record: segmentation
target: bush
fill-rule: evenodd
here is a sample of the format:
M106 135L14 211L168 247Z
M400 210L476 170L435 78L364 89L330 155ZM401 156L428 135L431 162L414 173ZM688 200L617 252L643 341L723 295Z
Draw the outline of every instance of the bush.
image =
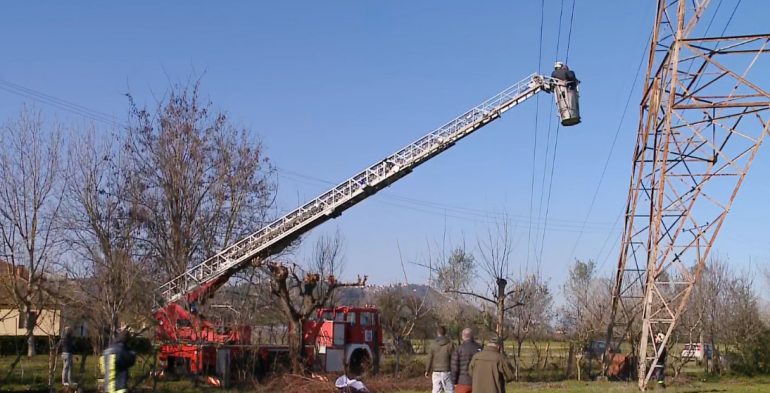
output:
M738 373L750 376L757 374L765 374L770 373L770 328L763 328L761 332L751 337L746 337L744 342L739 343L737 356L735 362L732 366L732 370Z

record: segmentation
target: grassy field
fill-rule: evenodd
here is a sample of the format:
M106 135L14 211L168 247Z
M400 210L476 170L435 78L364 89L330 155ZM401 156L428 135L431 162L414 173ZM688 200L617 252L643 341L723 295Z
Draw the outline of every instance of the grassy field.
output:
M553 379L553 382L517 382L508 385L508 392L536 391L541 392L638 392L635 383L559 381L564 373L556 369L551 373L530 370L522 372L522 377L526 380L538 380ZM770 376L752 378L732 377L713 378L706 380L701 380L704 374L699 367L688 368L685 376L674 382L668 377L669 385L667 392L697 392L770 392ZM29 359L24 357L7 379L6 376L14 357L8 356L0 356L0 392L46 391L47 379L47 355L40 355ZM387 374L365 380L374 392L422 393L430 391L430 382L423 377L413 375L421 373L421 356L417 355L405 360L413 362L412 377L394 378ZM265 385L253 385L240 391L267 392L278 392L282 391L295 393L306 392L335 392L330 383L308 382L305 378L294 376L285 376ZM96 358L92 356L87 356L81 370L81 357L76 355L73 377L85 391L95 391L98 376ZM203 391L219 392L223 390L210 388L202 384L196 384L188 379L178 381L159 381L155 387L157 391L180 393ZM132 370L132 378L139 391L151 391L153 381L147 377L152 367L152 361L149 356L139 356L136 366ZM60 389L61 362L58 358L57 369L54 375L55 387ZM393 360L386 358L385 362Z

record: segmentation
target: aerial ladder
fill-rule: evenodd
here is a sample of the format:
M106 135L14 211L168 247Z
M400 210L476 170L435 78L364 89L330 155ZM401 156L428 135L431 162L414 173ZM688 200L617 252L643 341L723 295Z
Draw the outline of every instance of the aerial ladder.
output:
M365 169L347 180L222 250L159 287L158 292L163 303L167 304L183 300L189 303L201 301L205 295L209 296L231 276L249 265L252 260L257 262L251 265L259 266L267 258L278 253L301 236L324 222L340 215L346 210L412 172L414 168L452 147L457 142L500 117L503 113L540 92L555 93L560 119L563 125L570 126L580 123L578 100L577 80L563 80L536 74L532 74L417 140Z
M570 126L580 123L578 81L565 65L557 63L557 69L552 76L533 74L511 86L438 128L372 165L336 186L222 250L159 287L157 293L155 315L168 338L178 338L177 325L173 321L180 315L187 319L195 319L195 308L208 298L234 274L249 266L261 267L269 257L278 253L307 232L328 220L337 217L346 210L407 175L416 167L450 148L457 142L500 117L505 112L541 92L553 93L558 108L561 125Z

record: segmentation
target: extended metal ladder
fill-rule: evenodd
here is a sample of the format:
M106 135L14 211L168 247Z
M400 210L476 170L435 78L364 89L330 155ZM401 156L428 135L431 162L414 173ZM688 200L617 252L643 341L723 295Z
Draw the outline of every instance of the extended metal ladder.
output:
M446 150L456 142L496 119L504 112L542 91L550 92L554 88L564 84L560 81L537 74L533 74L515 84L391 155L369 167L333 188L276 220L254 233L225 248L213 256L159 287L160 298L167 302L175 302L192 291L225 275L230 275L244 267L255 258L258 266L262 259L279 252L297 238L327 220L338 216L345 210L410 173L412 169L436 155Z

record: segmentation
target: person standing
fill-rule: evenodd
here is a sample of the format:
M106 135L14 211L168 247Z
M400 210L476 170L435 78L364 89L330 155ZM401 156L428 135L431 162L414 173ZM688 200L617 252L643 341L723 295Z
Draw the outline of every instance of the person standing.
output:
M452 352L451 363L451 367L452 381L455 386L455 393L472 393L472 378L469 372L469 365L473 356L482 350L481 346L473 340L472 328L465 328L461 334L463 342Z
M667 354L667 349L664 345L662 349L657 362L654 366L653 376L657 381L658 386L665 389L665 366ZM663 333L659 333L655 338L655 342L657 346L661 346L665 336Z
M104 393L124 393L128 391L128 383L129 369L134 365L136 357L135 353L129 350L126 345L128 337L128 331L123 328L118 334L112 345L105 350L103 355L104 377Z
M497 340L493 340L485 345L483 350L474 355L469 365L469 369L472 379L472 391L479 393L505 393L505 384L513 380L515 376L514 371L507 359L500 352L501 342Z
M454 386L451 379L450 366L451 357L454 347L453 343L445 337L446 329L442 326L437 327L437 336L429 348L425 374L427 378L431 372L432 384L432 393L438 393L442 391L446 393L454 393Z
M72 334L72 329L68 326L66 326L63 331L60 342L61 348L61 354L63 362L62 375L62 385L66 387L72 383L71 377L71 373L74 350L74 344Z

